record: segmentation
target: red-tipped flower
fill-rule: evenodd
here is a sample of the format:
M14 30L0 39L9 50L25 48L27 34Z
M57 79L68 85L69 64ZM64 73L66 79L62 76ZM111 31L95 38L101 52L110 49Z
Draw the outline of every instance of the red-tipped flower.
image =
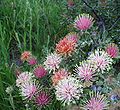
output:
M56 46L56 51L60 54L65 55L69 55L74 51L76 46L74 42L65 37L64 39L60 40Z
M24 51L21 56L21 60L24 61L30 60L29 59L32 55L30 51Z

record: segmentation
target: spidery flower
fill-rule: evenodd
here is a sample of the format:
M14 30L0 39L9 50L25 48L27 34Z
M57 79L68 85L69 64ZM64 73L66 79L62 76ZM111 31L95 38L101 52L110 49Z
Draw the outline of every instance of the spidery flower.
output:
M43 67L39 65L40 66L35 67L34 72L33 70L34 75L38 78L40 78L44 77L47 73L47 72L44 67Z
M33 79L32 79L34 76L34 74L26 71L27 72L24 72L18 75L16 82L16 86L19 87L23 86L25 83L32 82Z
M110 56L112 58L116 58L117 57L119 53L119 49L117 45L113 43L112 43L108 44L108 46L106 47L106 51Z
M92 64L86 61L87 62L81 62L80 66L77 67L76 71L78 74L79 78L83 80L88 81L92 80L94 75L95 75L94 72L95 74L95 70L92 65Z
M39 93L36 97L35 101L38 106L46 106L50 101L50 96L45 92L43 91Z
M59 81L57 85L55 86L56 92L55 92L57 100L58 100L62 101L64 105L67 104L69 105L71 102L74 103L75 103L75 100L78 100L80 97L83 90L82 87L82 85L78 83L80 82L74 78L69 76L69 77L63 79Z
M73 32L71 32L69 33L64 37L76 44L78 41L78 37L77 33Z
M21 96L25 97L23 98L26 99L32 99L32 98L35 94L37 91L37 87L34 82L32 82L28 83L30 82L26 83L23 85L22 86L20 89L21 93Z
M106 110L108 107L108 102L106 97L105 96L100 94L101 93L96 93L95 95L91 96L91 98L87 101L85 106L84 109L87 110Z
M92 17L88 14L82 14L78 16L77 17L75 20L74 26L79 30L86 30L90 28L92 26L93 22L93 17Z
M89 59L92 64L93 62L93 64L96 69L96 71L100 71L100 69L103 73L105 70L109 70L110 68L111 63L112 65L112 58L110 58L108 54L104 51L99 49L98 49L96 50L95 51L95 52L91 54L88 58L88 61Z
M69 73L69 71L68 73L65 69L61 69L54 73L53 77L52 75L52 79L53 85L59 84L58 83L59 81L67 77L68 77Z
M62 55L66 55L64 56L68 55L72 55L70 54L75 51L76 45L76 43L72 41L65 37L66 38L64 38L58 42L58 44L56 46L56 52Z
M59 65L62 60L61 56L56 53L51 53L51 54L47 56L45 63L44 61L44 65L45 65L47 69L54 70L57 68L58 70L59 66Z

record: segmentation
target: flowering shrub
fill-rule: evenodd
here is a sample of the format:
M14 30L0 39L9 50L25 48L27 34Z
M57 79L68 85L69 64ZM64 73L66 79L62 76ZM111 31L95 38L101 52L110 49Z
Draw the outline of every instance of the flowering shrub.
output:
M113 67L118 58L119 54L119 50L118 46L114 43L105 41L103 42L98 39L93 37L98 35L94 25L95 21L95 18L88 14L80 14L73 22L73 27L75 32L70 32L57 42L54 46L55 48L43 58L40 58L44 60L40 64L38 59L33 55L31 51L24 51L21 55L20 59L21 59L23 63L22 67L24 71L19 74L16 78L16 86L23 101L27 104L36 109L47 108L47 106L51 106L52 104L58 102L61 108L68 108L68 106L77 106L78 109L83 110L108 110L112 102L111 100L117 100L116 103L120 99L120 95L119 98L114 98L110 95L112 87L107 83L113 80L109 79L114 67ZM70 7L74 6L73 1L69 1L68 4ZM28 68L26 70L26 64ZM8 89L5 91L9 91L9 87ZM84 36L86 39L83 39ZM94 34L95 31L95 35Z

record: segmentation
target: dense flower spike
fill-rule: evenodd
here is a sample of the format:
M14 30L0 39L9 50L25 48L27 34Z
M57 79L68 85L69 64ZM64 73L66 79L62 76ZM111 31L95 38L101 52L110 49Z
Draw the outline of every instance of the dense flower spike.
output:
M53 77L52 75L52 79L53 85L55 85L61 80L67 77L68 77L69 73L69 71L68 73L65 69L61 69L54 73Z
M90 101L89 99L85 106L85 108L84 106L85 110L103 110L107 109L108 105L107 102L108 104L107 99L104 95L99 94L101 93L96 93L94 97L93 95L90 99Z
M93 18L88 14L82 14L78 16L75 21L74 26L79 30L86 30L90 28L92 26L93 22Z
M32 55L30 51L24 51L21 56L21 60L23 61L27 61Z
M76 102L74 101L79 99L83 89L82 90L82 85L78 83L80 82L74 78L69 76L69 77L63 79L59 81L57 85L55 86L56 92L55 92L57 100L59 100L63 102L64 104L68 104L68 106L71 102L74 103Z
M51 53L51 54L47 56L45 63L44 61L44 65L45 65L47 69L54 70L59 68L59 65L62 59L61 56L56 53Z
M58 42L58 44L56 46L56 51L60 54L65 55L69 55L74 51L76 46L74 42L65 37L66 38L64 38Z
M112 43L111 43L106 47L106 51L110 56L112 58L116 58L118 56L119 52L119 50L116 44Z
M90 60L90 62L94 64L94 66L96 69L96 71L100 71L100 69L103 73L104 71L105 70L109 70L110 68L111 63L112 65L112 58L110 58L108 54L104 51L99 49L98 49L88 57L88 60Z
M36 65L37 63L37 59L34 57L32 57L28 59L28 64L31 65Z
M19 87L23 86L25 83L32 82L33 79L32 78L34 77L33 73L27 72L28 71L24 72L18 75L18 77L16 81L16 86Z
M95 70L92 65L91 63L87 62L83 62L80 64L81 65L77 67L76 71L78 74L80 79L81 78L83 80L88 81L92 80L93 76L94 76Z
M75 43L79 42L78 41L78 37L77 33L73 32L69 33L65 36L68 40L69 40Z
M32 82L28 83L26 83L20 88L21 92L21 94L26 100L27 98L30 99L34 96L37 91L37 89L36 85Z
M34 74L37 78L41 78L45 76L47 73L47 72L44 67L43 67L39 65L39 66L36 67L33 72Z
M45 92L40 92L38 96L37 96L35 101L38 106L43 106L47 105L50 101L50 96Z

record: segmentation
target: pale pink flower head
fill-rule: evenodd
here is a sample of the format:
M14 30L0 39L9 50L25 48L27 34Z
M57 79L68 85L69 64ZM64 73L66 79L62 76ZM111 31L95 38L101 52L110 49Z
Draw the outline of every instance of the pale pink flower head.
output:
M71 41L75 43L79 42L78 41L78 37L77 33L73 32L69 33L64 37Z
M119 53L119 49L117 45L113 43L112 43L108 44L108 46L106 47L106 51L110 56L112 58L116 58L117 57Z
M28 83L26 83L20 88L21 92L21 94L24 98L25 99L32 99L32 98L35 94L37 92L37 88L35 84L32 82Z
M37 97L36 95L36 100L35 101L38 106L46 106L50 101L50 96L45 92L43 91L39 93Z
M37 65L39 66L35 67L34 72L33 70L34 75L38 78L40 78L44 77L47 73L47 72L43 66Z
M94 72L95 74L95 70L92 65L89 61L85 61L87 62L82 62L81 61L80 66L77 67L76 71L78 74L79 78L83 80L88 81L92 80L94 75L95 75Z
M108 103L107 98L103 95L99 94L101 93L96 93L94 97L93 95L90 99L90 101L89 99L85 106L85 108L84 106L85 110L103 110L107 109L108 105Z
M55 86L56 92L55 92L57 100L62 101L64 105L67 104L68 106L71 102L74 103L76 102L74 101L79 99L82 92L83 91L82 86L77 79L74 78L69 76L69 77L63 79L59 81L57 85Z
M54 73L53 77L52 75L52 79L53 85L59 84L58 83L58 82L66 77L68 77L69 73L69 72L64 69L61 69Z
M35 57L31 57L30 59L29 57L28 64L31 65L36 65L37 63L37 59Z
M78 16L75 20L74 26L79 30L86 30L90 28L92 26L93 22L93 17L92 17L88 14L82 14Z
M100 69L103 73L106 69L108 71L110 69L110 65L112 65L112 58L110 58L108 54L106 54L108 53L103 50L97 49L98 50L94 50L96 51L92 53L88 58L88 59L94 66L95 69L96 67L96 71L100 71Z
M19 87L23 86L25 83L32 82L32 80L34 76L34 74L26 71L27 72L24 72L18 75L16 82L16 86Z
M51 54L47 56L46 61L45 60L44 64L47 69L54 70L59 68L59 64L60 64L62 60L61 56L56 53L51 53Z

